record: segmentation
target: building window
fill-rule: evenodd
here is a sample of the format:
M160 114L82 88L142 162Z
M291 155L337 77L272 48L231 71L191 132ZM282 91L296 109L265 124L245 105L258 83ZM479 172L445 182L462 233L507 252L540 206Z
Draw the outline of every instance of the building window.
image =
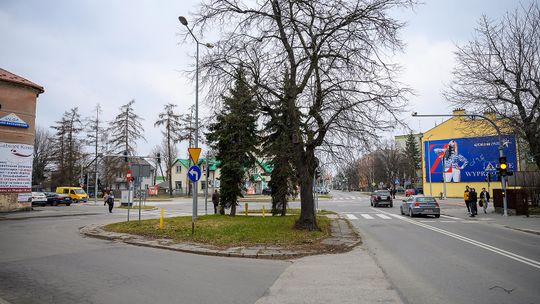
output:
M176 173L181 173L181 166L176 166Z
M206 189L206 181L200 181L201 187L202 190Z
M175 184L175 189L181 189L182 187L182 181L176 181Z

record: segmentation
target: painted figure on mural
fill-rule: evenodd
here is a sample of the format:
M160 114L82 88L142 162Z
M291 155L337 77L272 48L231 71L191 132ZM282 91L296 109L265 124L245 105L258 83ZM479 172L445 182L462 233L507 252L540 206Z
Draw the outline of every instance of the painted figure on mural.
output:
M463 155L459 154L458 146L456 140L450 140L449 143L442 148L435 148L434 151L436 153L441 157L444 169L444 182L461 182L461 171L468 165L468 161Z

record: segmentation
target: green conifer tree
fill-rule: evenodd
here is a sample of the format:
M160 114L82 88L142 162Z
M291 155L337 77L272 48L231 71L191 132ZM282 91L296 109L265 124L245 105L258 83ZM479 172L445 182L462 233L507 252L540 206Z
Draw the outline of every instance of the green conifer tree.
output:
M230 97L226 96L223 97L223 103L222 112L217 114L216 122L210 125L207 138L211 145L217 152L217 158L221 160L220 169L221 169L220 190L220 208L231 209L230 215L235 216L238 197L243 197L242 192L244 185L247 170L255 164L258 144L257 127L258 111L257 106L252 93L247 86L244 71L240 69L236 71L234 87L230 91Z

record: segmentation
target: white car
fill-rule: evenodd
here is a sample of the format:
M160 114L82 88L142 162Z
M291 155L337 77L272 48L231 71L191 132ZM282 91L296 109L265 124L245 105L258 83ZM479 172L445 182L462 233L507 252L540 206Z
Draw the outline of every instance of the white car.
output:
M32 192L32 205L38 205L45 206L47 203L47 199L46 195L42 192Z

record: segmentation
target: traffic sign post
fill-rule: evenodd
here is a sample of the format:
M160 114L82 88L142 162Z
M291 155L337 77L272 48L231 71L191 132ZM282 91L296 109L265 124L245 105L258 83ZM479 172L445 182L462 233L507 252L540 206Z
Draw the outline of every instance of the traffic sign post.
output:
M192 218L192 234L194 234L195 224L197 217L197 205L198 185L197 181L201 178L201 171L197 164L200 154L202 149L197 147L195 148L190 147L188 150L190 157L193 162L193 164L188 171L188 178L192 181L193 185L192 190L193 188L193 195Z

